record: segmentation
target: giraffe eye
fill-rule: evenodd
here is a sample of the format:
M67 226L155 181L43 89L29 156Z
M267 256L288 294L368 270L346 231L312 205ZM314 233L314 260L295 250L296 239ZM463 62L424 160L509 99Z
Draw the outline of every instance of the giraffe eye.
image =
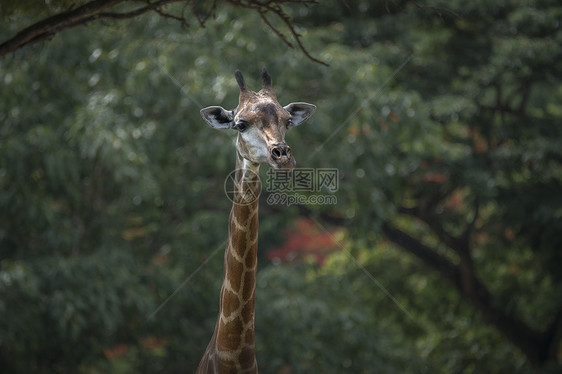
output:
M235 129L241 132L245 131L249 125L246 121L240 121L235 124L234 129Z

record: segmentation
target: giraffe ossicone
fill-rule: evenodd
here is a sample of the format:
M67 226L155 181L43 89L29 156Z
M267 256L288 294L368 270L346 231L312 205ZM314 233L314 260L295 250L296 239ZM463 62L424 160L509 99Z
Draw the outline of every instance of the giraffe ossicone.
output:
M273 169L290 169L294 167L295 161L290 148L285 142L285 133L288 129L299 125L309 118L314 112L317 107L312 104L301 102L291 103L285 106L280 105L272 87L272 81L265 67L262 72L262 89L256 93L247 88L243 77L240 71L236 71L235 76L240 88L239 105L233 110L227 110L219 106L213 106L202 109L201 114L204 120L213 128L222 130L229 129L234 129L238 131L236 146L238 152L244 159L254 164L268 163Z
M228 229L228 243L225 251L223 277L219 302L219 313L213 334L197 370L197 374L218 373L258 373L254 347L255 330L254 325L255 292L257 263L258 213L258 202L261 189L259 177L259 167L263 162L275 169L289 170L294 168L296 162L290 147L285 143L285 134L287 130L304 122L313 114L316 108L313 104L302 102L294 102L284 106L280 105L273 90L271 77L265 68L262 71L262 88L257 93L248 88L241 72L237 70L234 75L240 90L238 106L232 110L227 110L220 106L211 106L201 110L202 117L211 127L221 130L232 129L237 131L236 150L236 166L228 186L225 182L225 191L233 203L229 218Z

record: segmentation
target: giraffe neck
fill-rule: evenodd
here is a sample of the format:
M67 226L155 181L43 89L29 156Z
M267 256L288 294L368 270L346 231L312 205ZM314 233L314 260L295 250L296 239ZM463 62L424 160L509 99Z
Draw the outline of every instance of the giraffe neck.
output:
M257 365L254 349L254 322L255 290L257 263L258 215L258 199L260 188L260 182L257 177L259 170L259 164L253 164L241 157L237 152L235 184L235 191L232 208L229 216L228 241L224 258L223 282L221 289L219 315L215 328L214 334L196 373L257 373Z

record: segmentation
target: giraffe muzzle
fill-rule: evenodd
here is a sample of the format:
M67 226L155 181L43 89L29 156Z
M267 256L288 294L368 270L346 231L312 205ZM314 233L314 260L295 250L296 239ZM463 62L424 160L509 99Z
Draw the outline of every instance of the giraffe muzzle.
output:
M283 143L279 143L271 146L269 151L270 159L274 168L285 169L291 169L295 166L295 161L291 152L291 148L287 144Z

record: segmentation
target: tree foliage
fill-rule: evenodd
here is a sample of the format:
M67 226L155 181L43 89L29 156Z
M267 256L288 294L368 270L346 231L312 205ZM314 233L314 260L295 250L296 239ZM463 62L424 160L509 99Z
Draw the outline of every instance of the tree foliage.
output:
M153 12L164 18L170 19L180 23L186 29L193 23L197 23L200 27L204 27L206 22L216 15L219 2L215 0L203 2L184 0L133 1L129 0L84 0L78 1L54 0L45 2L37 7L35 2L30 1L0 3L0 10L5 17L31 16L42 17L46 13L53 13L53 15L43 18L20 31L14 36L0 44L0 56L14 51L25 46L53 38L59 32L101 20L125 20ZM316 0L279 0L269 1L247 0L227 0L226 3L233 7L243 8L256 12L264 23L289 47L294 47L290 40L295 42L304 54L314 61L322 63L309 54L285 9L287 2L304 6L315 4ZM278 18L286 28L289 38L277 27L271 17Z
M235 108L238 94L232 72L239 67L253 88L262 66L268 66L281 104L301 100L319 106L311 121L286 135L300 167L339 169L338 205L288 207L267 204L265 192L260 207L260 263L256 309L257 355L262 373L394 372L398 373L555 372L560 368L562 328L561 230L562 220L561 116L562 110L560 5L554 1L355 2L332 1L308 7L280 2L293 30L279 17L264 23L263 14L236 7L216 7L202 27L181 28L181 23L155 12L113 23L95 22L60 34L47 43L36 43L1 57L0 68L0 366L9 373L175 373L195 370L215 323L229 206L222 183L234 165L233 133L214 132L203 123L198 111L209 104ZM267 250L294 247L284 235L300 214L317 226L306 235L327 240L335 251L320 265L306 262L274 265L268 261ZM2 12L12 18L0 26L0 40L8 40L46 14L22 1L16 9L2 2ZM318 65L298 49L291 49L272 29L286 35L297 32L310 54L330 66ZM87 2L78 2L69 10L64 1L48 3L51 12L74 11ZM162 8L173 15L182 7Z

